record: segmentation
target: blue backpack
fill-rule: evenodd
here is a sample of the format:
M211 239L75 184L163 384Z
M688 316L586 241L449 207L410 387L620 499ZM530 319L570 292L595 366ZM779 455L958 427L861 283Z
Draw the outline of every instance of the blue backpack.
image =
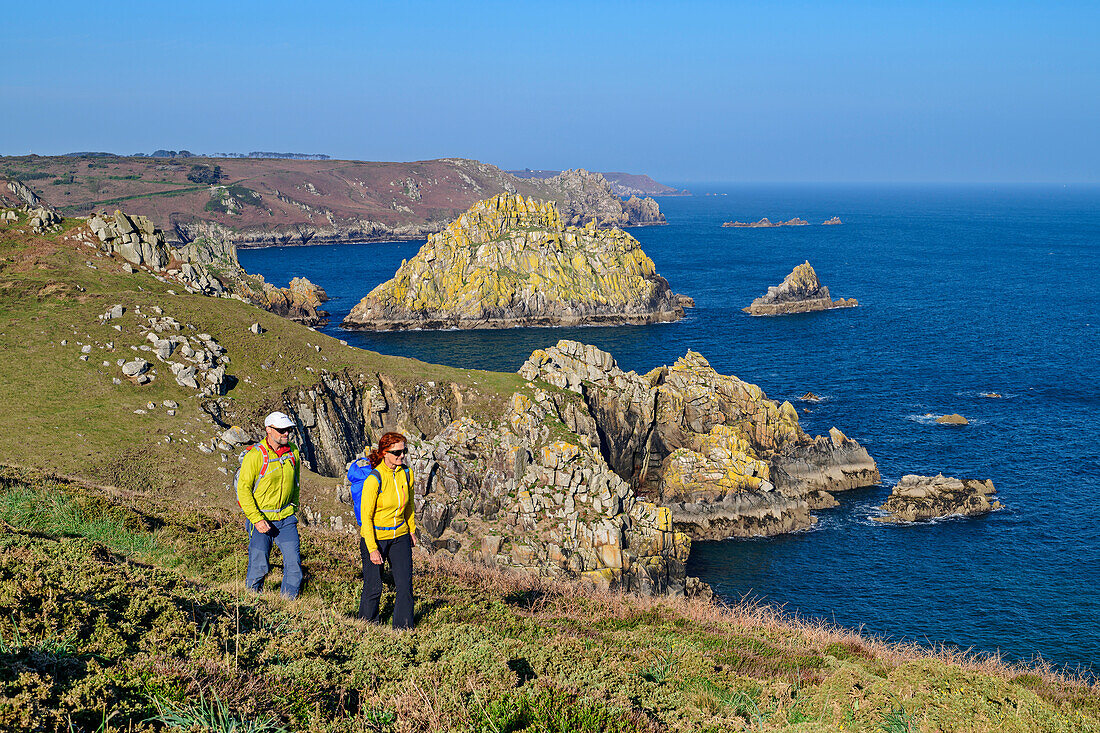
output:
M367 479L373 477L377 483L377 492L381 494L381 475L377 468L372 467L368 459L363 458L352 462L348 467L347 476L350 486L352 501L357 524L362 527L361 510L361 502L363 489ZM409 467L404 467L407 483L411 487L411 473Z

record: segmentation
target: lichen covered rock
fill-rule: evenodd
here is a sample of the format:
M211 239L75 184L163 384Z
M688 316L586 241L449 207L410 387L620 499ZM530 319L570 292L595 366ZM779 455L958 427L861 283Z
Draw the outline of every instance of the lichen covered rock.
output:
M325 290L303 277L294 277L287 288L279 288L262 281L262 292L258 297L259 305L277 314L308 325L320 325L328 322L328 312L321 309L322 304L329 299ZM255 276L258 280L261 276Z
M765 295L755 299L750 306L742 310L755 316L788 314L858 306L855 298L832 300L828 287L821 284L812 266L808 261L795 267L779 286L770 287Z
M427 242L413 259L403 263L393 278L372 290L343 321L345 326L376 330L411 328L499 328L516 326L645 323L676 320L684 314L679 300L634 237L618 229L599 229L594 220L582 228L564 225L555 205L511 194L504 194L479 202Z
M541 379L567 392L554 395L561 422L598 446L611 468L644 495L672 508L675 525L698 540L786 532L812 525L811 509L832 504L831 492L877 483L878 469L864 448L834 429L828 437L809 438L801 429L794 406L768 399L758 386L716 372L701 355L690 351L672 366L658 368L644 375L621 371L610 354L591 346L563 340L553 348L535 351L519 371L526 379Z
M933 477L916 475L906 475L895 485L888 500L880 508L890 514L883 517L874 517L877 522L913 522L955 515L970 516L980 515L1001 508L1000 502L992 497L997 493L992 481L949 477L939 474Z

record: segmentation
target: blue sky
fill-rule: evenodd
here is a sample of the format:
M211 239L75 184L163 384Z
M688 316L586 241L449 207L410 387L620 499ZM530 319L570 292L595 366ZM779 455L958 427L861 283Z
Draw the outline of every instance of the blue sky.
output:
M177 2L173 3L21 3L6 9L0 47L0 154L101 150L128 153L169 147L209 153L260 150L319 152L343 158L386 161L468 156L508 168L566 168L644 172L666 181L1100 182L1100 3L1054 2L677 3Z

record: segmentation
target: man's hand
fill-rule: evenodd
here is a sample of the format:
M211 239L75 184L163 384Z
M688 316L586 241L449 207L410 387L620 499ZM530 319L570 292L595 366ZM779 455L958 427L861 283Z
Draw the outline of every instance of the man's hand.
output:
M369 557L372 563L378 565L383 565L383 559L379 550L375 550L370 553Z
M254 525L257 531L264 534L269 534L272 529L272 525L265 519L264 519Z

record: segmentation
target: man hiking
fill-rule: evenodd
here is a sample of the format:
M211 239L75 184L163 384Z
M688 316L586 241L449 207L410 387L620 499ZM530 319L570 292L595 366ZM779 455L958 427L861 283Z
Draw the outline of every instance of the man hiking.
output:
M298 596L303 576L300 558L300 542L295 511L299 498L300 453L298 447L290 443L290 432L296 424L283 412L271 412L265 419L265 438L248 450L242 461L237 480L237 500L247 519L246 526L249 537L249 555L245 586L256 592L262 591L264 579L269 571L269 559L273 542L279 546L283 559L282 595L292 599Z

